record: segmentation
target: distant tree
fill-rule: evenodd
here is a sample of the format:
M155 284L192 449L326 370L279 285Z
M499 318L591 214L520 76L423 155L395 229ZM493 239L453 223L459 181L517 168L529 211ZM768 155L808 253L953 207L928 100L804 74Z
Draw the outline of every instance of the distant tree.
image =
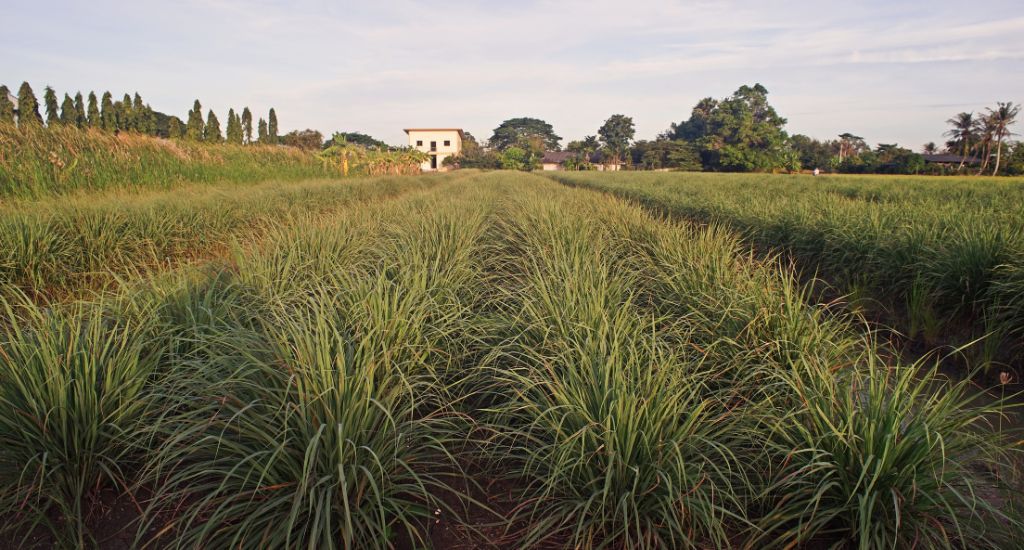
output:
M972 112L961 112L946 122L952 127L944 134L952 139L947 143L952 148L956 148L961 154L961 161L957 171L962 170L970 152L974 148L976 140L975 132L977 123Z
M463 137L462 148L459 154L446 157L443 165L461 168L494 169L502 168L502 164L498 154L492 150L485 149L475 138L471 133L465 132ZM355 133L355 135L362 136L365 134Z
M180 118L171 115L168 120L168 137L173 139L182 138L185 134L185 129Z
M196 99L193 108L189 112L186 130L186 138L195 141L202 141L204 136L204 125L202 113L202 107L198 99Z
M127 93L125 93L120 103L121 107L119 114L119 121L118 128L123 131L133 130L133 131L137 130L137 114L133 106L133 101L131 96Z
M875 151L878 161L877 171L884 173L903 174L917 174L923 169L925 164L922 156L896 144L879 144Z
M60 123L60 119L58 101L55 91L51 86L46 86L44 90L44 100L46 115L46 122L48 126Z
M212 110L209 110L204 132L204 141L212 143L219 143L223 141L223 137L219 121L215 114Z
M9 123L13 124L15 122L14 113L14 105L10 98L10 93L9 88L5 85L0 85L0 123Z
M41 126L43 119L39 112L39 107L37 99L31 87L28 82L23 82L18 93L18 124L21 126Z
M635 130L633 119L624 115L616 114L609 117L598 131L600 139L614 164L620 163L627 152L635 134Z
M934 155L938 153L938 147L935 142L928 142L922 146L922 153L928 155Z
M278 122L276 113L273 107L269 110L268 135L268 139L269 143L274 144L278 143Z
M74 98L74 105L76 116L74 123L77 127L82 128L86 127L86 113L83 96L81 92L77 92Z
M291 146L306 150L321 150L323 143L323 135L318 131L310 129L300 131L293 131L288 133L281 137L281 143L288 146Z
M90 91L88 98L88 108L86 118L86 125L93 128L98 128L102 127L102 122L97 97L94 91Z
M344 137L347 143L357 145L371 149L386 150L390 149L388 144L369 135L358 132L335 132L334 136L339 136ZM333 143L333 137L324 143L325 148L330 147ZM463 141L463 148L465 148L468 139L464 136ZM467 133L470 140L473 137Z
M996 138L996 122L991 115L986 115L978 118L975 123L975 134L977 138L976 150L981 153L982 162L979 170L976 174L981 175L987 171L991 158L991 153L992 145Z
M73 100L70 95L66 93L61 105L60 118L60 124L67 126L76 126L78 118L78 113Z
M806 168L811 169L815 168L826 169L832 165L832 160L837 153L839 147L839 143L835 141L820 141L801 134L796 134L790 137L789 142L790 147L796 154L801 165Z
M117 115L116 115L111 93L108 91L103 93L101 104L100 125L103 130L111 132L117 129Z
M699 101L692 111L689 119L683 122L671 124L670 128L666 135L669 139L692 141L690 142L695 142L705 137L708 133L709 122L713 113L718 106L718 101L710 97L707 97Z
M230 108L228 114L226 129L226 142L234 144L241 144L243 139L241 124L233 108Z
M244 107L241 117L241 122L244 139L244 143L248 144L253 142L253 123L251 111L248 107Z
M264 145L268 143L268 129L266 121L264 119L260 118L258 122L258 142Z
M520 170L527 171L532 168L527 159L528 155L524 149L517 146L512 146L504 149L499 155L501 167L506 170Z
M860 154L862 152L869 149L862 137L847 132L838 136L840 140L839 145L838 159L840 164L848 157Z
M702 166L698 149L694 143L683 140L674 140L660 139L655 141L637 141L631 150L632 163L644 169L669 169L691 171L700 171Z
M525 141L532 137L539 137L547 150L556 151L560 149L560 142L562 138L555 134L551 125L540 119L525 117L506 120L493 130L489 145L500 152L514 146L521 148Z
M996 142L996 163L992 175L998 175L1001 161L1003 141L1013 133L1009 131L1009 127L1016 122L1016 118L1020 112L1020 106L1010 102L997 102L997 109L989 109L989 117L991 118Z
M784 129L786 119L782 118L768 102L768 90L759 83L752 86L742 86L731 96L719 101L709 98L702 99L694 109L689 120L672 126L666 134L679 139L690 140L700 146L703 165L711 169L731 171L767 171L794 167L799 155L788 146L788 137Z

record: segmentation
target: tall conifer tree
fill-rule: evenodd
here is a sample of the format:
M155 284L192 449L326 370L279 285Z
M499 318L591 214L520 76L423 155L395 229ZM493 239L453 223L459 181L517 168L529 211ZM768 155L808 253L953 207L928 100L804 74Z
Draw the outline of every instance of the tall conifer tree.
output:
M258 140L261 145L267 144L268 140L268 129L266 121L264 119L260 118L258 122Z
M184 136L184 129L182 122L179 118L175 116L171 116L168 120L168 137L172 139L180 138Z
M9 88L5 85L0 85L0 123L14 123L14 105L9 96L10 94Z
M46 121L48 126L60 123L60 117L57 97L54 89L50 86L46 86L44 90L44 99L46 115Z
M272 144L276 144L278 141L278 122L276 113L273 107L269 111L268 134L269 142Z
M227 142L234 144L241 144L243 138L241 124L238 116L233 109L229 109L226 133Z
M244 139L244 143L248 144L253 142L253 125L252 114L248 107L244 107L241 117L241 122Z
M121 102L121 116L119 124L119 128L123 131L128 130L137 130L137 117L133 105L131 96L125 92Z
M77 92L74 99L74 105L76 113L76 119L74 123L77 127L82 128L86 126L86 113L83 96L81 92Z
M43 119L39 112L39 108L38 101L31 87L28 82L23 82L18 93L18 124L23 127L32 126L41 126Z
M89 127L94 128L102 128L102 122L97 97L94 91L90 91L88 98L88 106L86 122Z
M223 137L219 121L212 109L209 110L204 133L204 141L212 143L219 143L223 141Z
M193 108L189 113L186 130L186 138L190 140L199 141L203 140L204 128L204 124L202 114L202 107L198 99L196 99Z
M100 126L104 131L112 132L117 129L117 117L114 106L111 93L108 91L103 94L102 98L100 119L101 121Z
M78 114L71 96L66 93L61 105L60 120L60 124L67 126L76 126L78 117Z

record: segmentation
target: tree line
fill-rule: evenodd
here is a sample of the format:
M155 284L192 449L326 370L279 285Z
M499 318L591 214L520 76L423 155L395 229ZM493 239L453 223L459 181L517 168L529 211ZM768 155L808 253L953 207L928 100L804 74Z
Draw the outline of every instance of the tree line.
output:
M568 143L565 148L569 155L558 155L564 169L583 170L612 165L625 169L659 169L756 172L819 170L843 173L944 174L970 173L1000 175L1024 174L1024 144L1010 142L1010 128L1016 121L1020 108L1012 103L999 103L984 114L962 113L950 120L951 128L944 152L957 155L957 163L931 157L928 164L924 155L893 143L881 143L872 149L862 137L843 132L837 139L822 141L798 134L790 135L785 130L786 121L768 101L768 90L760 84L742 86L731 95L721 99L707 97L697 102L687 119L672 124L653 140L634 141L633 118L619 114L609 117L596 133ZM521 117L503 121L493 132L489 140L481 143L467 133L461 156L447 158L445 163L462 167L532 170L538 167L546 152L561 151L561 139L547 122L537 118ZM927 144L922 152L929 155L943 153L933 144Z
M209 109L204 118L202 104L197 98L185 119L155 111L136 91L133 96L126 93L118 100L108 91L99 96L91 90L86 99L80 91L73 96L65 92L63 101L59 103L56 91L48 85L44 90L42 110L35 93L28 82L23 82L16 96L16 102L11 100L12 94L7 86L0 84L0 123L16 124L20 127L66 127L89 128L113 133L132 132L159 137L215 143L249 144L253 143L270 144L282 143L275 108L270 108L267 119L259 118L254 129L252 112L247 106L239 113L229 108L223 132L219 117Z

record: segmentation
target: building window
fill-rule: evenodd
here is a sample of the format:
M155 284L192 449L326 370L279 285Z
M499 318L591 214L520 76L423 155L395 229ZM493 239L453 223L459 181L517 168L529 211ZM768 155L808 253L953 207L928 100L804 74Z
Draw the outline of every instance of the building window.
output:
M449 147L451 144L450 140L445 140L444 142L444 146L447 147Z
M430 144L430 150L432 151L436 151L437 147L437 142L435 141L431 141Z
M423 146L423 141L421 140L417 140L416 142L416 146L421 147L419 146Z

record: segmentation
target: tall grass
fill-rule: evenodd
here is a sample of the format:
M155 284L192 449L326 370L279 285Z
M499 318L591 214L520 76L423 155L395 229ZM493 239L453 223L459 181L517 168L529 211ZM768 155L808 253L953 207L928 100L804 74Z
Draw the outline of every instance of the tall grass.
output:
M128 498L149 493L134 529L137 545L184 547L431 547L440 531L470 520L501 526L522 547L608 548L1006 546L1024 533L1015 510L999 501L1014 488L1017 432L1002 425L1007 403L987 399L968 381L957 382L887 357L854 317L815 303L792 269L774 258L756 259L738 235L720 225L702 227L658 218L619 199L520 173L473 173L351 208L302 211L262 231L259 246L231 246L223 260L125 281L88 301L41 305L26 298L8 299L0 333L0 514L12 533L34 538L47 528L66 547L94 543L96 491ZM477 498L493 479L512 489L516 502L494 505Z
M337 171L326 166L312 153L289 147L221 144L212 145L126 133L117 136L97 130L69 127L37 128L0 124L0 200L11 198L36 198L80 192L119 189L168 189L183 183L210 183L223 182L246 183L271 179L284 181L337 176Z
M4 513L3 535L27 537L44 530L62 547L86 547L96 543L86 526L90 502L98 502L103 491L122 492L134 483L133 472L142 456L136 436L154 416L148 385L162 357L152 313L126 318L108 316L103 303L78 303L52 310L38 307L25 300L0 299L4 320L0 325L0 508Z
M915 367L883 367L874 343L859 336L854 324L812 304L792 273L742 256L737 238L716 228L700 229L656 221L638 210L583 194L546 189L538 196L528 195L508 215L494 246L508 252L495 285L509 290L495 305L508 315L509 350L495 361L493 377L507 398L492 407L499 461L526 475L527 486L513 520L525 524L524 541L571 547L682 547L787 545L809 542L883 548L922 540L936 546L1004 544L1020 533L1021 525L995 509L984 496L1012 479L979 472L980 463L1009 474L1013 441L987 423L1006 407L982 401L969 381L950 382Z
M807 272L823 277L844 292L864 292L904 331L916 336L927 332L933 345L940 335L961 343L992 334L1009 336L1002 360L1013 361L1013 347L1024 343L1024 319L1009 304L1024 292L1014 279L1024 246L1024 185L1019 181L967 181L893 177L815 178L755 175L661 174L561 174L555 176L559 181L612 192L664 212L702 221L716 221L734 228L755 245L784 251Z
M290 184L277 182L248 186L206 186L137 195L113 194L20 203L0 209L0 283L10 283L32 294L60 296L89 287L101 287L121 277L142 275L171 268L189 261L224 255L232 242L252 243L274 228L291 224L291 219L317 215L428 188L446 180L390 177L355 179L343 182L320 180Z

